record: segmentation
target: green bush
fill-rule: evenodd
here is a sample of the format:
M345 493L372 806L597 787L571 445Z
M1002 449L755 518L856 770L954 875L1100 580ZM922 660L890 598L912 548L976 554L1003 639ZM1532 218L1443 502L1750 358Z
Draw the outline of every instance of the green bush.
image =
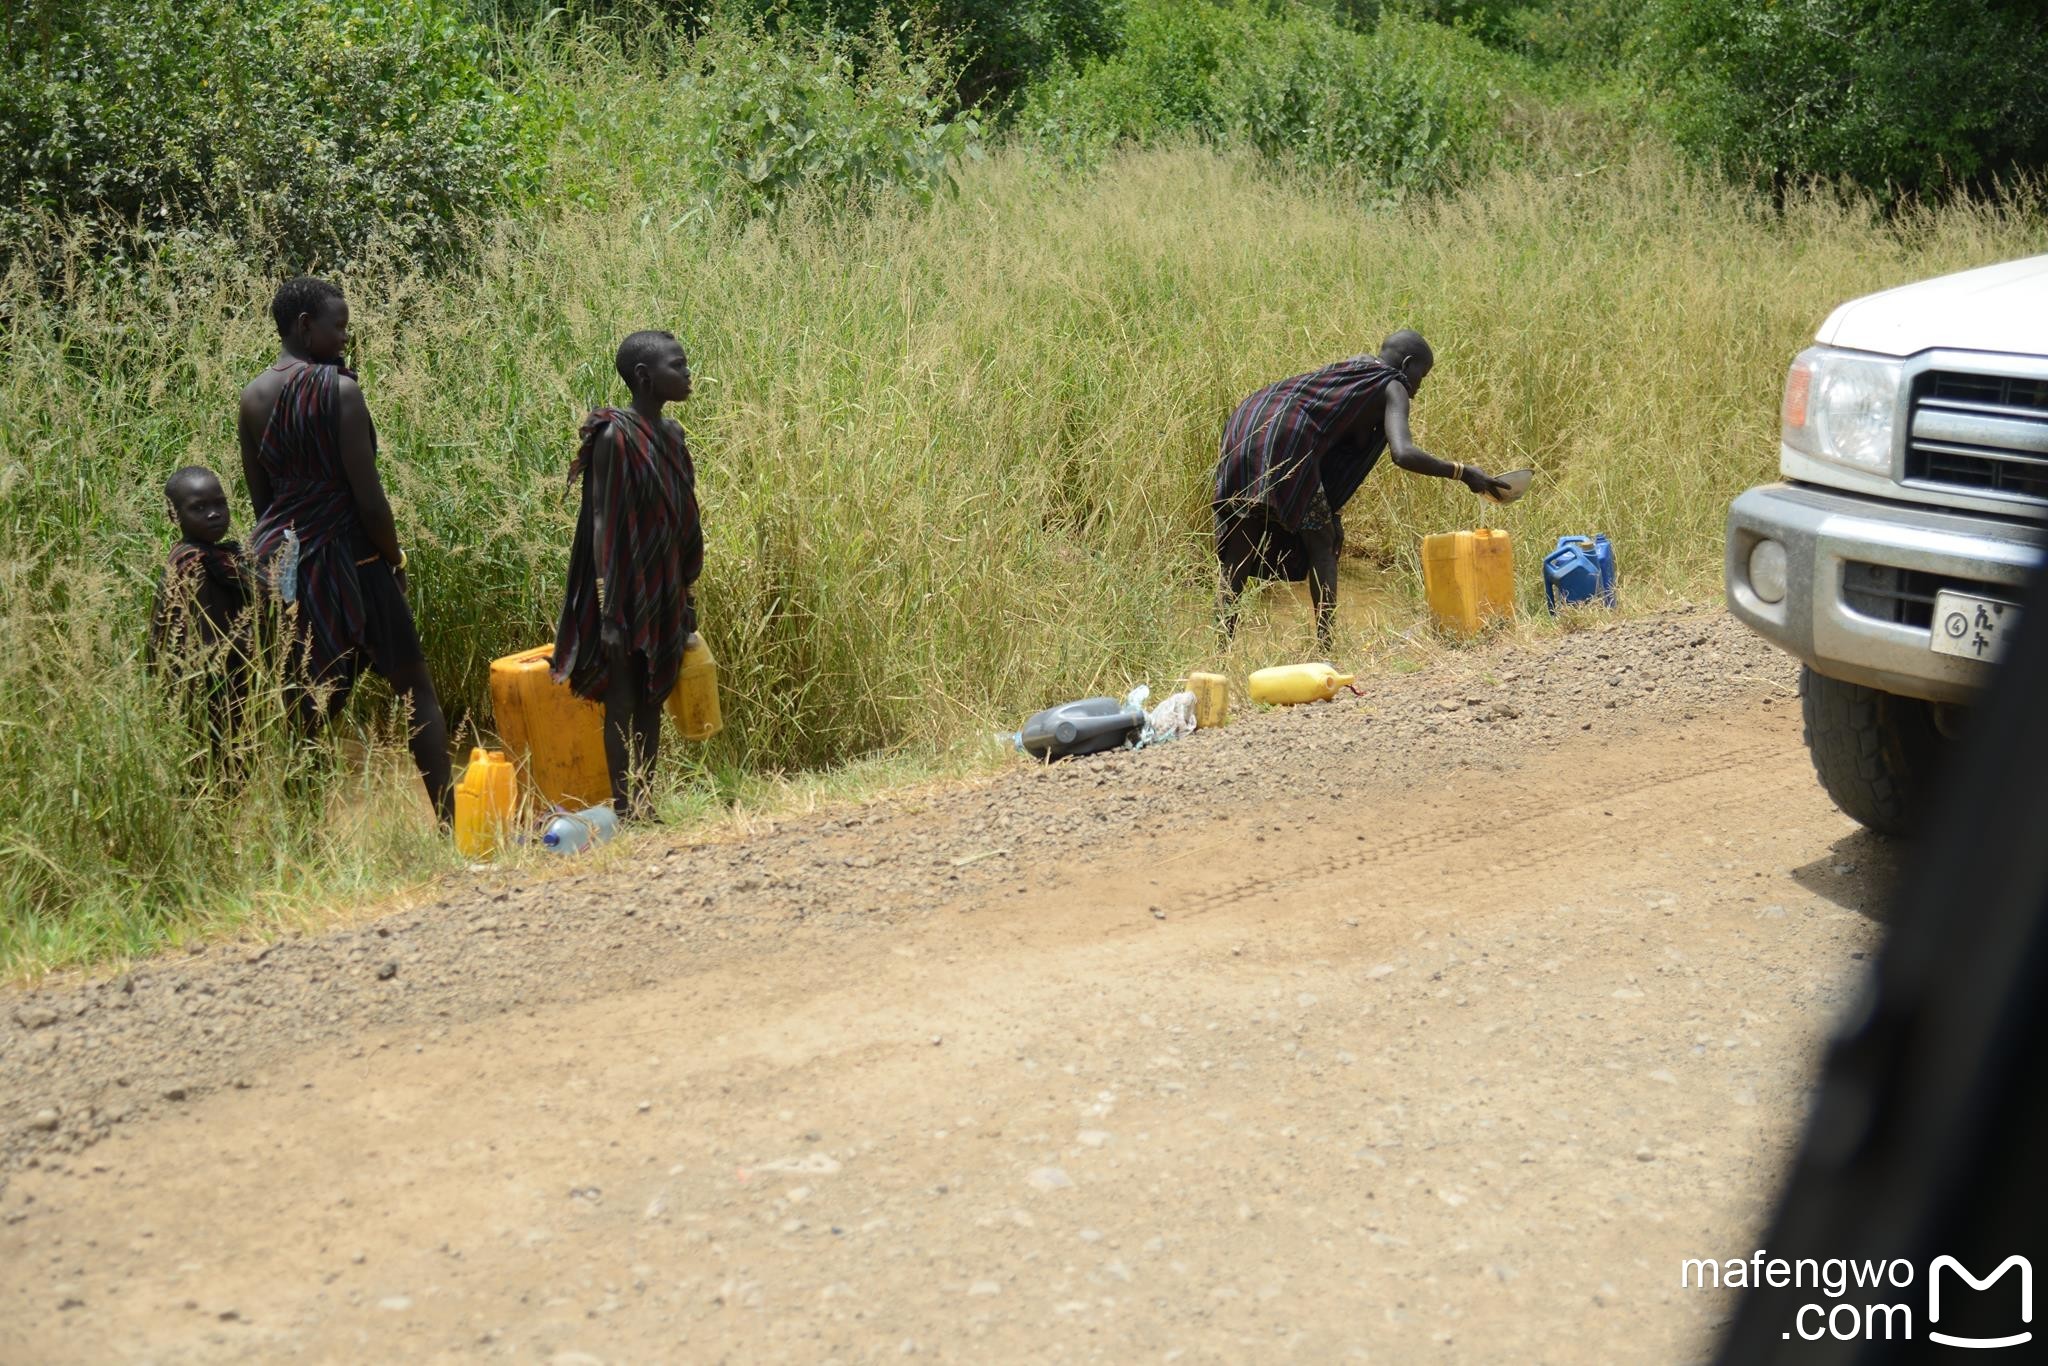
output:
M768 31L755 22L720 20L655 52L638 80L621 84L616 51L592 62L571 49L559 53L560 68L541 78L573 89L571 117L555 160L556 193L580 203L597 204L626 191L652 215L677 223L716 210L749 214L776 209L798 192L846 206L897 193L922 203L950 185L959 158L981 155L981 127L976 115L952 112L952 73L940 56L919 50L911 38L880 25L860 37L837 32ZM577 84L586 66L606 73L586 84Z
M1030 91L1019 122L1029 135L1073 153L1095 151L1120 141L1146 142L1161 134L1192 128L1219 132L1213 85L1232 39L1232 15L1226 7L1203 0L1185 4L1139 0L1129 14L1123 44L1114 57L1076 68L1064 64L1045 82Z
M1539 61L1558 64L1595 75L1609 73L1621 65L1638 28L1643 8L1641 0L1551 0L1523 8L1511 17L1511 26L1522 49Z
M88 222L121 239L138 230L148 241L215 229L256 243L282 267L330 266L353 258L374 238L429 257L455 241L464 217L489 207L514 177L537 162L542 136L491 73L491 39L450 0L363 0L345 7L314 0L28 0L0 18L0 70L0 254L18 252L37 224Z
M1504 45L1516 41L1521 12L1528 7L1529 0L1386 0L1385 10L1465 30L1485 42Z
M693 34L732 23L758 22L780 33L864 35L880 24L898 35L943 43L955 56L952 94L964 108L1004 104L1060 60L1081 61L1112 51L1119 37L1125 0L563 0L560 8L572 15L630 19L643 14L660 23L679 18ZM546 0L468 0L472 6L499 16L548 13Z
M1396 188L1433 188L1459 180L1472 162L1481 159L1491 126L1483 93L1477 100L1417 61L1393 61L1393 44L1354 38L1337 45L1319 24L1286 23L1244 50L1220 72L1216 86L1222 123L1231 133L1267 155L1363 173L1368 179Z
M1308 167L1342 170L1395 189L1426 189L1453 183L1491 157L1503 88L1501 57L1444 28L1386 16L1370 34L1350 28L1329 7L1244 0L1139 0L1132 6L1123 47L1111 58L1061 73L1032 91L1021 120L1028 134L1072 159L1087 159L1120 142L1146 143L1184 130L1250 146L1272 157Z
M1675 138L1692 152L1778 180L1802 176L1846 177L1879 190L1915 191L1982 182L1988 177L2048 162L2048 29L2037 0L1654 0L1641 21L1644 66L1664 97L1663 116Z
M1008 101L1060 60L1081 61L1112 51L1120 32L1125 0L752 0L757 3L787 4L792 14L822 24L830 15L851 28L875 14L898 26L924 19L933 24L938 35L954 47L960 59L956 90L963 105Z

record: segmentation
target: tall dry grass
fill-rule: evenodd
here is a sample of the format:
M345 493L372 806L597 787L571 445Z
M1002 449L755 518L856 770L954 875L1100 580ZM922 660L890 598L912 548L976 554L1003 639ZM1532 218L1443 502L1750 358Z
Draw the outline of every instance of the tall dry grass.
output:
M675 756L696 784L883 753L929 754L1053 700L1172 679L1216 658L1206 492L1219 426L1237 398L1262 383L1372 346L1394 326L1422 328L1440 356L1416 407L1421 442L1445 458L1541 471L1534 494L1510 510L1481 506L1460 488L1381 468L1346 512L1352 548L1411 603L1419 535L1490 520L1519 539L1525 607L1540 611L1534 552L1561 532L1603 530L1616 540L1632 604L1708 599L1716 593L1722 515L1733 493L1773 474L1776 397L1784 365L1836 302L1887 285L2048 248L2039 192L1885 218L1867 203L1821 192L1776 206L1645 150L1587 175L1510 169L1443 198L1372 211L1342 189L1277 178L1252 161L1194 147L1126 155L1081 178L1014 150L966 171L961 192L930 207L705 225L641 194L501 228L456 277L370 267L347 280L422 631L447 701L484 731L487 661L551 634L574 509L562 483L581 411L623 397L609 358L624 331L663 325L686 339L701 385L682 415L698 458L709 545L700 611L724 669L728 731L705 755ZM431 871L438 857L393 814L380 835L336 840L317 803L250 795L248 859L208 861L202 876L167 875L190 828L229 829L202 813L135 844L79 836L78 805L111 781L144 809L187 810L192 799L152 721L137 659L151 586L171 534L158 490L176 465L210 463L238 489L232 411L237 384L272 357L265 279L190 269L82 281L59 303L19 280L0 286L0 531L9 565L0 683L0 961L65 958L143 946L219 905L253 905L287 881L301 899ZM1290 614L1257 647L1280 656L1308 648L1306 615Z

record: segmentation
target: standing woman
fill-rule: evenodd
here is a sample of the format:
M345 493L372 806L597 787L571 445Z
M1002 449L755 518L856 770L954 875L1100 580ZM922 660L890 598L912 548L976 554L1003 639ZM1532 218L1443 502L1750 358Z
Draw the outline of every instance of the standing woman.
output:
M302 688L301 718L310 733L337 715L365 665L385 678L409 713L411 751L437 816L445 823L452 813L446 725L405 595L405 556L377 470L375 429L355 375L341 364L348 342L349 308L338 286L301 276L280 285L271 308L281 340L280 358L242 390L238 425L243 468L257 520L248 548L265 591L295 608L286 663Z

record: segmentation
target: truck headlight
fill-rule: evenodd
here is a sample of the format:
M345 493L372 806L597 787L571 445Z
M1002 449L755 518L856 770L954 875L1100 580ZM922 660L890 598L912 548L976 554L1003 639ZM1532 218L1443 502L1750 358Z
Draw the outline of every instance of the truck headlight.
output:
M1786 446L1812 457L1875 473L1890 473L1902 380L1902 365L1895 360L1819 346L1801 352L1787 374L1782 411L1782 438Z

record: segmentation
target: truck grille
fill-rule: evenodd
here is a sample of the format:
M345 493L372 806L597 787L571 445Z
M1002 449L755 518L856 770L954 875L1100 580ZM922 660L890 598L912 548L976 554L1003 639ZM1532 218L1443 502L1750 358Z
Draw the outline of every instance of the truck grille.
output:
M2010 596L2012 588L1963 578L1858 561L1845 561L1842 600L1851 611L1881 621L1931 629L1936 593L1947 590L2001 598Z
M1933 370L1916 383L1904 475L1911 481L2048 503L2048 380Z

